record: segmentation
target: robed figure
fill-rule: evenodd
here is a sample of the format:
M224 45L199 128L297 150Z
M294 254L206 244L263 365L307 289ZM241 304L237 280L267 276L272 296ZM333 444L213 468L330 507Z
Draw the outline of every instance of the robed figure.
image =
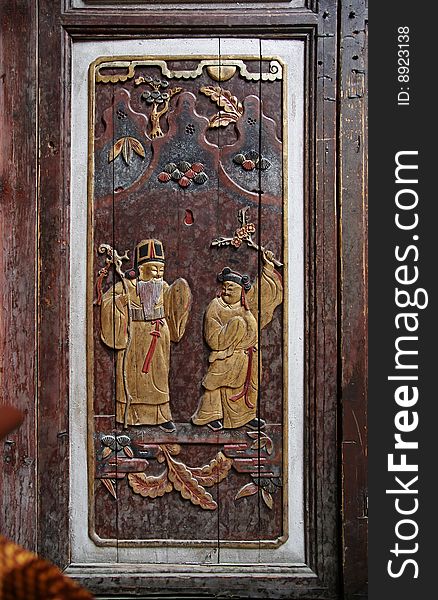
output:
M257 406L259 371L258 328L264 328L272 319L275 308L282 302L283 292L281 276L275 271L271 252L265 251L263 255L263 267L261 277L252 287L248 276L234 271L227 267L217 276L222 285L221 294L210 302L205 314L204 329L205 340L211 349L208 371L202 381L202 385L205 390L192 420L195 425L207 425L215 431L224 428L237 428L244 425L255 428L265 426L265 422L257 417Z
M172 419L168 381L169 375L171 342L178 342L184 334L191 304L191 292L187 282L180 278L170 285L163 280L165 263L163 245L159 240L149 239L139 243L135 250L134 268L126 273L124 278L103 295L101 306L101 335L103 342L117 351L116 372L116 422L126 425L157 425L167 432L176 431Z

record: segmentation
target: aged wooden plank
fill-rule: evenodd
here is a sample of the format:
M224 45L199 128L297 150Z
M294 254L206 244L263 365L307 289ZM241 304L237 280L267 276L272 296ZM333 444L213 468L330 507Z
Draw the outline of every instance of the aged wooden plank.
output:
M351 0L341 4L341 26L339 78L340 93L339 170L340 179L339 184L340 227L342 242L340 269L341 368L342 420L342 471L343 517L342 532L343 538L342 557L343 579L345 597L349 598L364 588L367 578L367 410L366 402L367 392L367 189L366 171L367 163L366 84L367 0Z
M337 560L337 443L336 432L337 410L337 256L336 165L336 102L337 98L336 81L337 57L337 3L329 0L319 3L319 21L316 56L316 118L315 141L315 166L316 176L314 205L310 207L311 213L310 227L314 230L311 249L310 309L312 313L308 343L310 350L309 378L312 382L310 399L310 449L309 476L313 482L315 497L314 533L316 540L311 563L334 593L338 585Z
M16 542L32 550L36 549L36 455L35 426L36 386L35 379L36 357L35 297L36 293L35 267L36 251L36 2L28 0L12 0L0 4L0 244L0 404L11 404L25 413L24 423L19 430L9 435L1 444L0 493L0 531Z
M198 34L202 35L206 30L206 19L208 19L208 35L230 35L230 28L240 29L239 35L244 35L262 37L269 37L269 32L274 30L288 34L291 27L315 27L318 21L318 16L311 9L281 10L266 8L255 9L250 11L239 8L235 10L225 10L217 9L209 11L191 11L184 7L182 10L134 11L124 12L111 9L103 9L98 12L85 12L74 10L65 12L62 17L62 24L72 36L83 38L92 35L98 35L102 37L122 38L128 35L135 37L144 37L145 33L167 37L189 36Z
M105 593L129 594L133 597L144 597L150 594L151 588L164 590L169 597L176 596L193 595L194 589L202 597L224 597L224 593L230 597L249 598L269 598L303 600L325 600L328 596L327 591L306 567L294 567L252 566L247 570L241 567L217 566L205 566L189 567L182 565L139 566L129 565L120 566L110 565L93 565L89 567L73 566L68 569L67 573L91 591L97 594L105 590Z
M38 476L39 491L38 506L41 517L38 529L38 550L41 555L61 566L67 565L69 553L68 545L69 535L68 502L69 478L68 391L68 365L69 223L69 161L68 86L64 83L69 81L68 62L68 42L60 25L60 3L49 0L41 0L39 4L39 143L40 165L39 238L40 253L39 258L39 356L38 373L39 381L38 436L39 455Z

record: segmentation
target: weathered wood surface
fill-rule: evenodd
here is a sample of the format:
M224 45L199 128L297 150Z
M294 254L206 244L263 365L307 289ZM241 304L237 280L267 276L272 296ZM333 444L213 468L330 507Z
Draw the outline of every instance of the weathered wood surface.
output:
M37 179L36 110L37 79L36 74L36 3L28 0L12 0L0 3L0 397L0 404L14 406L25 413L24 424L0 443L0 532L33 551L37 547L36 452L36 378L36 322L35 317L36 295L36 183Z
M336 181L337 57L337 3L332 0L319 1L317 40L315 62L310 70L316 70L315 106L314 157L313 192L308 201L309 216L307 237L308 301L308 328L306 332L306 344L308 352L306 380L309 384L307 429L309 433L308 447L309 457L307 464L311 510L316 512L309 515L309 533L314 536L314 541L310 543L310 564L334 592L338 589L337 488L338 483L336 426L337 418L337 371L338 367L337 338L338 334L337 309L337 270L338 248L336 200Z
M340 269L340 327L342 430L342 533L343 537L342 552L343 585L345 598L353 598L355 594L362 591L367 581L367 349L367 153L367 107L366 103L367 75L366 47L367 43L367 0L351 0L341 4L340 99L339 164L339 201L341 244Z
M306 265L307 457L306 501L308 563L325 582L311 577L274 578L263 575L263 588L252 588L263 598L278 588L278 597L311 598L339 597L337 582L337 538L341 531L337 494L342 481L337 470L336 440L337 396L342 400L344 483L343 578L346 597L361 589L365 574L365 525L362 496L365 485L365 457L360 441L364 442L365 426L366 358L364 350L365 320L364 187L361 179L366 155L363 135L364 100L361 96L364 52L364 0L341 2L341 40L337 40L336 2L326 0L305 10L277 10L261 7L254 11L217 9L208 12L208 36L232 31L233 35L297 36L306 41L308 65L307 138L306 197ZM36 530L35 465L35 264L28 259L35 255L36 202L35 69L36 24L34 2L15 0L2 4L0 95L0 116L2 128L1 213L2 251L0 255L3 274L0 328L3 403L12 399L27 412L25 424L11 439L16 443L8 446L10 462L1 474L2 528L6 534L31 548L38 547L42 553L64 567L68 562L68 315L68 149L69 36L85 38L143 35L146 27L151 36L203 33L207 16L180 11L161 12L135 12L61 10L61 3L40 1L41 175L40 231L41 235L41 283L39 365L41 392L39 407L40 431L40 529ZM91 566L87 573L74 570L75 576L97 591L133 591L144 594L153 581L157 589L193 591L195 585L211 593L246 586L240 570L235 577L177 577L174 584L169 572L147 574L140 578L127 574L103 575ZM340 147L336 148L336 102L340 99ZM340 42L340 94L337 98L337 57ZM340 222L336 212L336 185L340 186ZM342 256L337 252L339 226L342 225ZM337 266L342 277L338 306ZM336 151L339 157L339 183L336 179ZM342 362L338 371L338 343Z
M38 498L40 519L38 525L38 549L41 555L64 567L68 563L69 518L68 514L69 466L68 374L69 264L69 99L68 40L60 26L58 4L50 0L41 0L39 4L39 52L38 56L39 78L39 117L40 151L39 224L40 294L38 308L39 327L38 352L38 379L39 383L38 430L39 463L38 468Z

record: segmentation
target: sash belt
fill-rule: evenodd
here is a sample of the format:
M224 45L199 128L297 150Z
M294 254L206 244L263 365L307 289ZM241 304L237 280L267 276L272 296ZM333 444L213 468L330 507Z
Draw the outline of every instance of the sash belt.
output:
M146 374L149 372L150 367L156 347L158 339L161 335L160 328L165 322L161 319L156 320L151 322L155 324L155 328L150 334L152 338L148 351L146 355L143 367L142 372Z
M245 398L245 403L248 408L252 409L254 406L250 401L248 395L251 377L253 354L256 349L253 347L249 347L246 351L248 355L248 365L247 372L242 392L239 393L230 397L230 400L234 402L238 400L244 396Z

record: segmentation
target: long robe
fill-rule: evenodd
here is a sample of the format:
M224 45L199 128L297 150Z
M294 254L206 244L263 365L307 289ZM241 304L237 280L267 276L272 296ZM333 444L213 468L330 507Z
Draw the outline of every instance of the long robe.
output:
M104 343L117 351L116 370L116 422L124 423L127 400L125 385L131 398L127 418L127 425L157 425L172 420L168 380L170 364L170 341L178 342L184 334L190 309L191 297L189 286L185 280L179 278L170 287L165 281L159 298L154 307L154 312L157 318L145 320L141 303L136 291L136 280L126 280L129 291L131 309L135 316L130 323L130 340L128 333L128 307L122 305L119 299L124 292L122 282L118 283L103 295L101 307L101 337ZM147 373L143 372L146 358L155 337L157 337Z
M244 425L256 417L257 413L258 380L259 376L258 345L258 317L262 328L272 321L274 309L282 302L282 285L281 278L271 265L265 265L262 272L261 283L261 298L260 315L258 309L258 281L247 294L248 311L240 302L229 306L219 297L214 299L209 305L205 314L204 331L205 340L212 350L209 356L209 365L207 373L202 382L205 392L201 398L199 406L192 418L192 422L197 425L204 425L216 420L222 420L224 428L236 428Z

